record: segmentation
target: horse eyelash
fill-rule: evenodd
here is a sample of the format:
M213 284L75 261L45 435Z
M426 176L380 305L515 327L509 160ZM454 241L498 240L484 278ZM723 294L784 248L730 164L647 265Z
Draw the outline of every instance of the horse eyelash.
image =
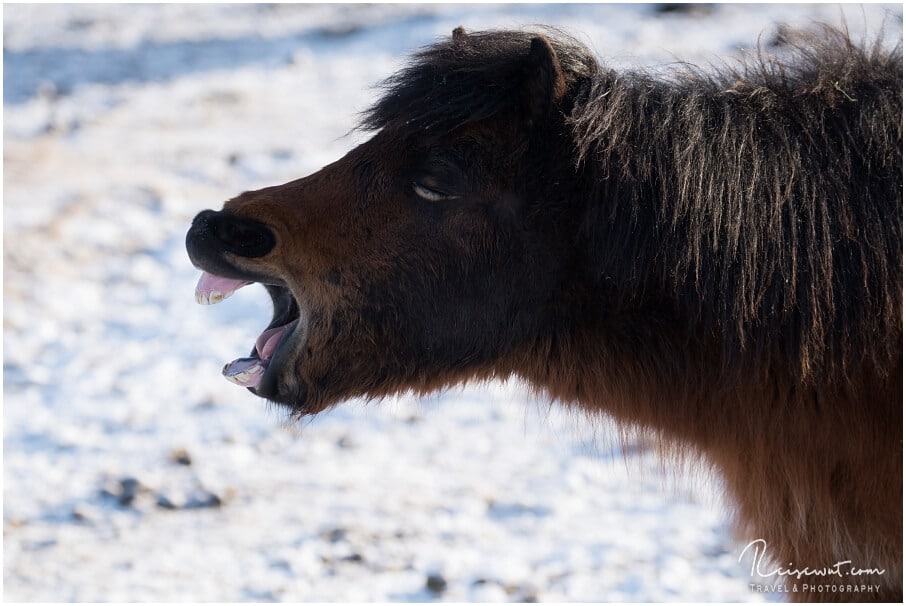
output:
M412 185L413 190L419 197L432 202L439 202L445 200L451 199L456 197L424 186L417 182L413 182Z

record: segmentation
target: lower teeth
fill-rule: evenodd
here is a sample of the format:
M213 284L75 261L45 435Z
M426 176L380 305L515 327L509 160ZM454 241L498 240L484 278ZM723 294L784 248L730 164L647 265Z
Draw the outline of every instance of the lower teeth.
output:
M225 366L222 372L226 379L241 386L248 387L254 387L259 383L261 376L266 368L267 362L257 358L241 358L229 363Z

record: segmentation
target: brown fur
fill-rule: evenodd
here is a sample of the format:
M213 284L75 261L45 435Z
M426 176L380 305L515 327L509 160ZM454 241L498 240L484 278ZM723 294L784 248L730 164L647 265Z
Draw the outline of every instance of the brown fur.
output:
M722 474L744 537L764 540L777 567L821 569L849 559L853 567L884 569L880 575L783 578L791 583L880 584L879 593L796 592L792 599L902 599L902 63L901 50L853 44L844 32L823 27L812 34L784 33L783 61L763 55L737 69L680 73L669 79L605 69L579 44L557 33L454 32L453 38L419 52L410 66L386 82L387 93L363 118L376 136L312 176L233 198L219 211L198 215L186 240L192 262L211 273L265 283L276 305L271 328L302 318L283 341L254 392L309 415L351 396L379 397L402 391L428 392L470 379L522 377L553 398L658 434L663 443L700 454Z

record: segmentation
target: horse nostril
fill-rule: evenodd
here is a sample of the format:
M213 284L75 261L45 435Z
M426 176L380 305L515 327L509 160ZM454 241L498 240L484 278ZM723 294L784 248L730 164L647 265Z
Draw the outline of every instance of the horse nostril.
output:
M266 255L274 248L276 241L272 231L265 225L256 221L227 214L220 213L208 218L208 225L211 233L223 246L226 251L245 257L260 257Z

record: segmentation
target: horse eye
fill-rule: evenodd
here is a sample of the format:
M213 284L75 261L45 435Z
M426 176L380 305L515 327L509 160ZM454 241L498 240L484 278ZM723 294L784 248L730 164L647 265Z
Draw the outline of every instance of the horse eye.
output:
M426 200L436 202L451 199L457 197L452 195L427 187L417 182L412 183L413 190L417 195Z

